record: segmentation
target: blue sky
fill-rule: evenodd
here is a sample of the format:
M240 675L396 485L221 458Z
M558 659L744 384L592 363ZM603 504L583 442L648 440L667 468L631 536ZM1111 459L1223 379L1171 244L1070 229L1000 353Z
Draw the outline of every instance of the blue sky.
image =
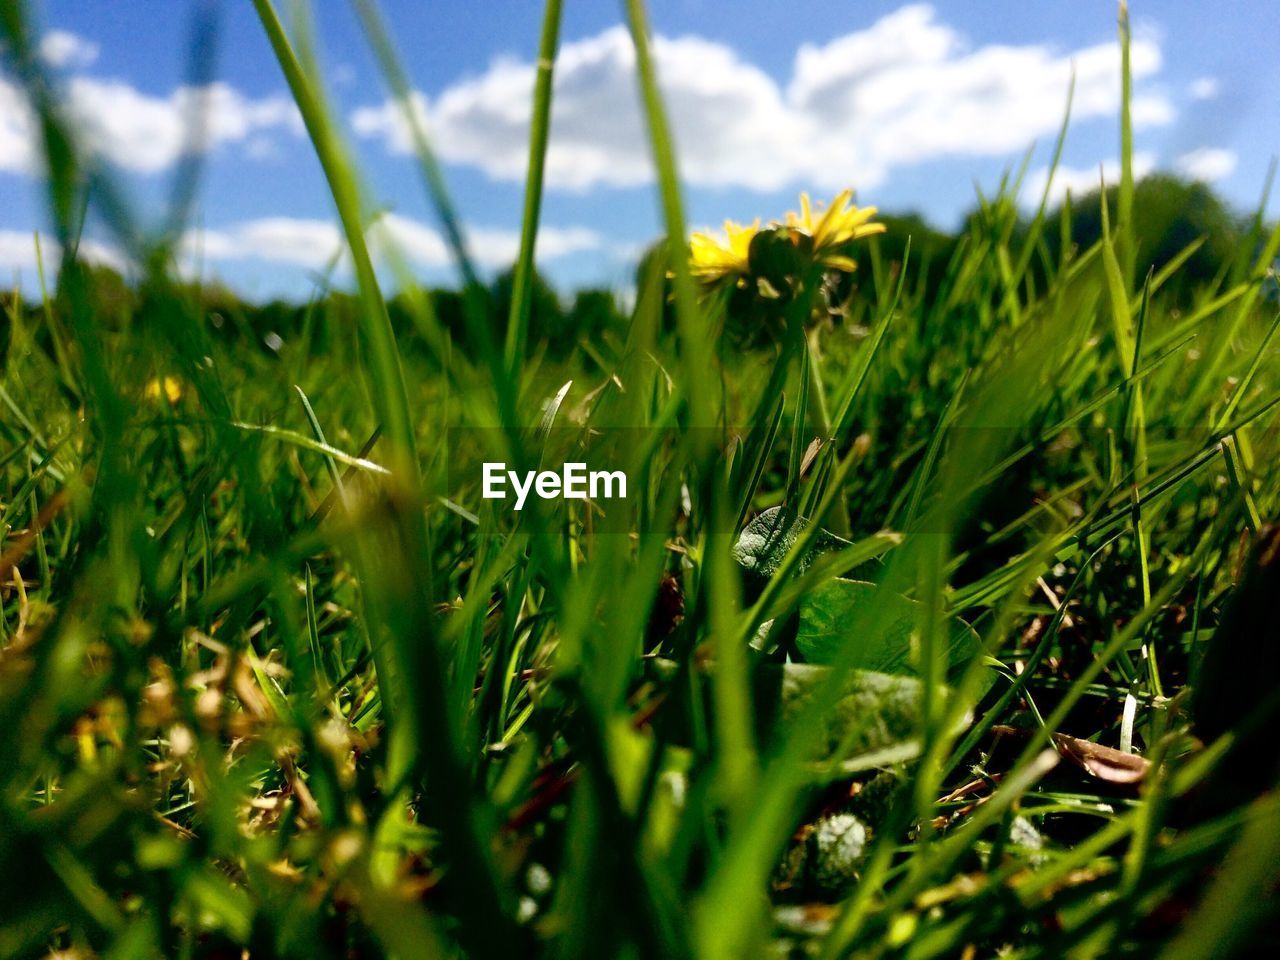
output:
M1073 64L1077 79L1076 109L1057 189L1084 189L1116 164L1118 67L1114 2L860 2L657 0L650 5L659 69L673 114L692 226L781 216L802 189L828 197L847 185L884 210L916 210L947 228L1035 142L1029 185L1040 186ZM157 223L185 143L182 119L193 101L209 105L204 177L187 246L190 262L253 297L304 296L338 244L331 203L251 4L221 4L214 86L191 89L193 3L186 0L48 0L38 8L46 58L63 80L71 112L82 120L86 150L112 169ZM1133 17L1138 167L1172 169L1211 181L1240 209L1256 204L1270 159L1280 153L1280 61L1272 49L1280 30L1280 4L1253 0L1219 4L1134 0ZM433 136L481 266L492 271L512 259L520 215L531 79L542 11L532 0L385 0L382 6L420 96L415 103ZM539 260L560 287L629 284L635 252L657 234L657 202L635 102L631 55L615 4L567 0ZM386 212L378 231L428 283L449 282L451 271L404 140L402 113L386 94L349 4L323 0L313 5L329 93L358 155L373 205ZM31 121L11 80L0 73L0 279L34 283L30 232L45 226ZM93 256L117 258L107 234L91 226Z

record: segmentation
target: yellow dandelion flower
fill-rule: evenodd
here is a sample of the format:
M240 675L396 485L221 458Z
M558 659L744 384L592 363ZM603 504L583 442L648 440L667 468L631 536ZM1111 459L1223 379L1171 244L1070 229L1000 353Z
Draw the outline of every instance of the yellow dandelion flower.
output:
M149 399L159 399L163 396L171 405L175 405L181 399L183 392L182 382L176 377L172 376L165 376L161 378L152 378L145 387L145 396Z
M729 276L742 276L748 272L749 251L751 242L759 230L759 218L746 226L725 220L724 227L725 235L723 239L718 235L700 232L692 234L690 241L690 266L693 277L709 285Z
M850 204L852 190L845 190L836 196L829 205L815 213L808 194L803 192L800 197L800 212L790 211L785 215L785 226L812 239L814 252L820 262L829 267L849 272L856 268L855 262L841 250L858 239L885 232L885 224L869 222L878 210L875 206L862 208Z

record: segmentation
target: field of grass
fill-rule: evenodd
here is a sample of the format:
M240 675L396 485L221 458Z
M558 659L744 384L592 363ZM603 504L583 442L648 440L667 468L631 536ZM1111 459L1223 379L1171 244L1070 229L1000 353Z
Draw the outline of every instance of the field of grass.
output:
M1226 956L1276 948L1280 845L1277 747L1280 562L1280 365L1274 271L1280 231L1260 214L1214 280L1189 289L1175 282L1194 245L1153 272L1134 213L1128 108L1117 118L1126 161L1118 188L1101 197L1103 237L1088 248L1045 236L1049 210L1021 215L1016 174L981 206L945 265L888 257L841 202L775 222L730 248L687 238L678 175L638 0L627 3L668 240L645 259L626 331L554 359L529 333L533 262L551 91L549 66L537 83L522 247L505 316L496 311L454 231L466 336L452 338L409 271L374 262L364 236L375 205L328 110L304 23L284 28L270 0L254 3L306 123L347 239L357 296L318 296L275 351L177 277L168 240L141 228L105 173L83 165L32 50L22 3L0 11L10 62L43 119L50 213L63 259L39 301L5 298L0 353L0 957L700 957ZM481 461L524 470L577 459L628 475L625 499L511 503L481 498ZM135 294L111 297L74 251L87 206L113 226L138 266ZM409 88L372 4L356 4L393 92ZM416 131L423 184L447 228L457 223L424 131ZM541 54L554 59L560 3L548 2ZM388 276L408 322L390 322ZM917 278L931 265L942 281L927 297Z

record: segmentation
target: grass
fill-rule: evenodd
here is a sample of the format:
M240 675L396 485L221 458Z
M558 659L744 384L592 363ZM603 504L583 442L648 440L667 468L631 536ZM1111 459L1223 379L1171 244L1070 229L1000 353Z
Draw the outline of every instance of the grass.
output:
M1020 218L1015 175L981 204L931 296L911 255L886 263L874 237L851 248L877 293L841 300L794 234L762 235L743 270L769 297L698 286L688 265L678 170L639 1L626 4L669 240L647 259L624 341L550 361L529 336L533 263L561 5L546 6L522 238L509 312L497 315L476 278L425 130L413 131L425 187L447 229L464 286L466 338L453 343L427 295L394 260L380 273L365 241L374 207L327 106L305 18L285 27L270 0L254 2L326 174L355 269L356 300L317 293L301 327L268 353L175 274L171 247L145 238L107 174L83 163L33 51L23 4L3 8L9 60L41 115L60 271L41 303L6 302L0 407L0 956L161 956L903 956L1224 955L1274 938L1276 850L1274 531L1264 523L1279 512L1275 306L1263 295L1280 236L1263 218L1214 283L1176 296L1165 287L1180 265L1149 273L1135 210L1126 95L1119 201L1097 245L1049 254L1047 198L1029 224ZM630 494L620 502L530 502L519 515L478 495L482 459L528 469L579 456L627 472ZM136 298L113 301L75 251L85 206L103 215L138 264ZM393 93L410 89L376 9L356 4ZM393 274L413 323L396 330L381 285ZM763 347L730 349L726 329L781 331Z

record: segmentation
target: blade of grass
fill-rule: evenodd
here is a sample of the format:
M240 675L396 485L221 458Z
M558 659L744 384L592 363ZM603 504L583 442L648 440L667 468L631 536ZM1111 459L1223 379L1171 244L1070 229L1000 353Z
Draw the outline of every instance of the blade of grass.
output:
M540 212L550 120L554 64L557 54L562 4L561 0L548 0L545 4L534 91L534 103L530 134L529 163L525 188L520 247L516 263L506 339L506 366L513 376L518 375L520 361L526 346L537 234Z

